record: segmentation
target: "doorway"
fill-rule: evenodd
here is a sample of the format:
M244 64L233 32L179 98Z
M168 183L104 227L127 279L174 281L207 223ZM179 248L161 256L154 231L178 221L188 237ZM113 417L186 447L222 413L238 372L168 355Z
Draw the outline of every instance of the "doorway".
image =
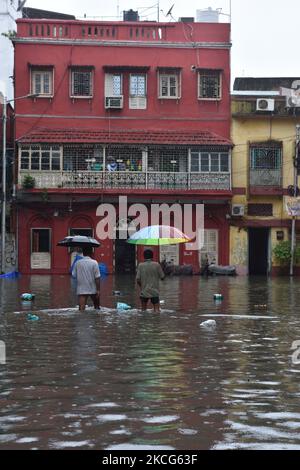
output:
M117 238L115 241L115 273L121 273L134 274L136 270L136 246L128 243L126 240Z
M51 229L47 228L35 228L31 230L31 269L51 269Z
M249 275L268 275L269 267L269 228L249 228L248 234L249 236Z

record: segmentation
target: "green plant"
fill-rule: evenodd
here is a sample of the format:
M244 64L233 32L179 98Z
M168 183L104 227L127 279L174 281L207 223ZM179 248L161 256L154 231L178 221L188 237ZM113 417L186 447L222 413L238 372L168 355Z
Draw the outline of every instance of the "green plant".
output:
M43 202L48 202L49 198L48 192L46 188L44 188L41 194L41 199L42 197Z
M282 241L277 244L273 250L273 253L276 259L283 265L285 265L289 263L291 258L291 242L289 241ZM294 258L297 262L300 258L300 245L297 245L295 249L295 256Z
M8 30L10 31L1 33L1 35L9 39L9 40L13 40L16 36L17 34L15 30Z
M30 175L25 175L23 179L22 184L23 189L33 189L35 186L35 178Z

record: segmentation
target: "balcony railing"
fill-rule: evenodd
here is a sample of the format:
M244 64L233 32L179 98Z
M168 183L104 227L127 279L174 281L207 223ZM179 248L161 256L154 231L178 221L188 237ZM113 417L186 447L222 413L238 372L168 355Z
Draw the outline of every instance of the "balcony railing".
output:
M70 172L65 171L61 172L31 171L31 176L35 177L35 187L48 189L57 188L84 189L84 188L95 189L143 189L172 190L206 190L227 191L231 190L231 178L230 173L196 173L174 172L123 172L119 171L115 172L98 172L92 171ZM24 177L29 172L24 170L20 172L19 182L22 183Z
M282 187L282 169L250 169L250 187Z

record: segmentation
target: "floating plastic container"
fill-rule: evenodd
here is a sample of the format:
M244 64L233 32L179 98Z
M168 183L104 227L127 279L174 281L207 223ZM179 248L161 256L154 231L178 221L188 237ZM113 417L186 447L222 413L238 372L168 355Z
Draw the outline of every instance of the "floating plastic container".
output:
M36 315L32 314L28 313L30 314L27 314L27 320L32 321L38 321L39 319L40 318Z
M222 294L214 294L214 300L217 301L222 301L224 298Z
M117 310L122 310L124 311L132 309L130 308L132 307L128 305L128 304L120 302L118 302L117 305Z
M24 301L33 301L35 297L35 294L29 293L24 293L21 295L21 299Z
M113 295L116 296L120 296L123 294L119 291L112 291Z

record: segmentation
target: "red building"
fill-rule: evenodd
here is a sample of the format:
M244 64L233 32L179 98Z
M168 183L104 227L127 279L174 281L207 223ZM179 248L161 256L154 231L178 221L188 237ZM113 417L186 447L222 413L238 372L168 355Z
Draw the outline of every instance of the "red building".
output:
M22 19L17 22L17 36L15 40L15 95L20 96L35 92L39 97L16 101L16 135L18 151L17 199L19 270L24 273L67 273L73 256L55 244L69 233L95 234L99 219L95 211L101 203L118 204L118 195L127 195L130 203L143 203L150 207L151 203L205 203L205 246L201 253L188 251L185 246L156 250L157 258L169 257L176 264L192 264L196 273L202 258L207 254L221 264L229 264L229 226L226 218L232 196L231 175L230 108L230 24L125 22L100 22ZM111 272L115 270L133 271L143 252L119 239L116 225L117 240L104 240L96 255L99 261L105 263ZM35 187L31 189L28 175L34 178Z

